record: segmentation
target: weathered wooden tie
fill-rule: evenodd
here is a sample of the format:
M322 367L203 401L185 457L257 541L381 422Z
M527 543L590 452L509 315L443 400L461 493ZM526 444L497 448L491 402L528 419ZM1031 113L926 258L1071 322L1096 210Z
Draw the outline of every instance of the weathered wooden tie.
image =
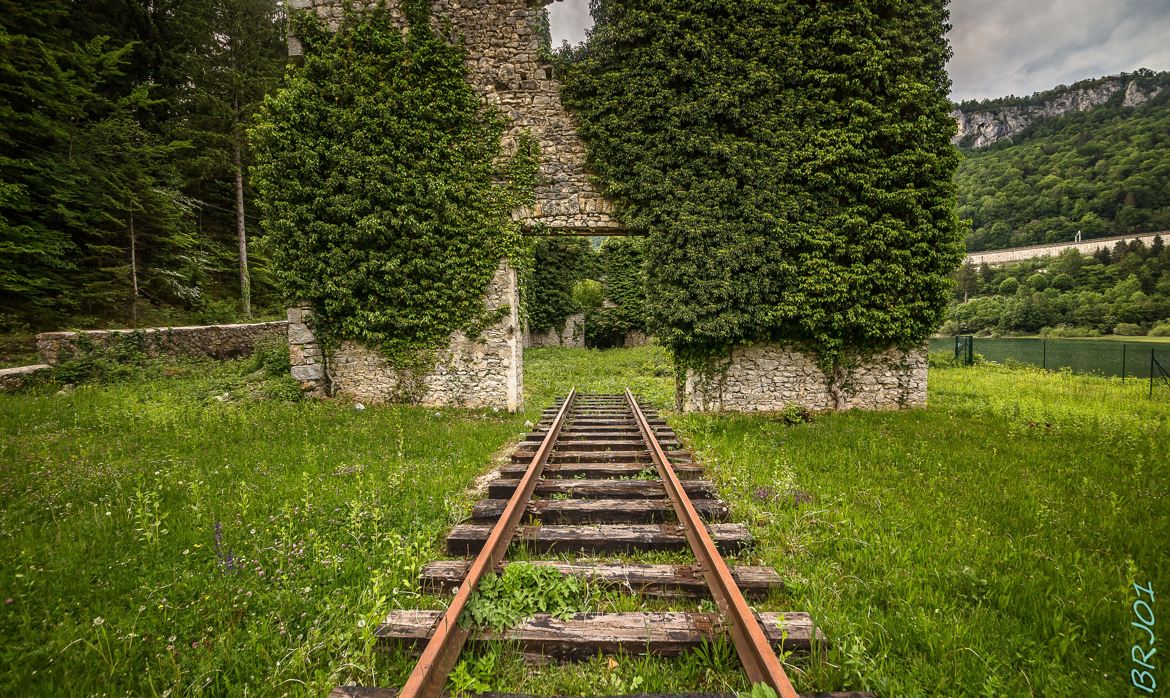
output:
M526 510L526 521L531 522L538 521L543 524L634 524L676 522L675 514L669 502L665 498L653 499L595 499L539 500L530 502ZM507 506L507 499L485 499L475 503L472 512L471 523L485 524L496 521ZM706 522L726 522L730 513L728 505L721 500L711 499L695 499L695 505Z
M565 621L542 614L502 631L486 629L473 633L469 640L474 643L501 641L512 643L525 653L564 661L586 659L601 654L676 656L712 640L724 633L725 629L719 613L655 612L630 613L578 614ZM826 640L807 613L762 613L757 615L757 621L772 647L783 651L807 654ZM428 640L442 614L437 611L393 611L374 632L383 645L412 647Z
M590 480L580 479L553 478L540 480L535 491L536 496L548 498L556 497L606 499L641 499L660 498L666 495L661 482L656 480L626 480L604 479ZM689 496L708 499L715 498L717 492L713 482L702 480L685 480L684 486ZM506 498L514 491L519 481L499 479L488 483L488 497L497 499Z
M612 525L585 524L572 526L541 525L519 527L512 540L514 545L522 545L530 551L544 553L565 553L606 554L640 552L671 552L688 550L688 543L685 534L677 524L634 524ZM480 552L491 531L491 526L465 524L454 527L447 539L448 555L474 555ZM722 553L733 554L750 547L754 539L743 524L713 524L709 526L712 537Z
M706 584L694 565L673 565L657 564L542 561L526 562L535 566L553 568L564 574L580 577L602 586L650 596L666 597L704 598L707 594ZM428 594L452 594L462 582L470 565L468 560L445 560L428 564L420 575L420 586ZM731 569L743 593L755 598L763 598L784 588L781 578L772 568L759 566L738 566Z

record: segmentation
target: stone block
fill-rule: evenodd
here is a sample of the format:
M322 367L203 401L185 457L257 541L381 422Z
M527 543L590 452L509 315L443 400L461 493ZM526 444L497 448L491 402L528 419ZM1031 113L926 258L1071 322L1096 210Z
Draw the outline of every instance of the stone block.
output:
M291 370L291 374L294 379L304 382L317 381L325 380L324 366L320 364L304 365L293 366Z
M680 399L686 411L780 411L793 406L815 411L842 409L885 410L910 408L925 405L927 397L926 391L927 357L925 348L906 351L895 348L865 356L855 357L855 364L840 387L841 405L830 388L831 381L818 367L814 358L792 346L771 344L734 349L729 365L715 365L706 373L688 372Z
M306 325L302 323L289 323L288 328L288 340L290 344L296 344L303 345L316 343L316 339L311 329Z

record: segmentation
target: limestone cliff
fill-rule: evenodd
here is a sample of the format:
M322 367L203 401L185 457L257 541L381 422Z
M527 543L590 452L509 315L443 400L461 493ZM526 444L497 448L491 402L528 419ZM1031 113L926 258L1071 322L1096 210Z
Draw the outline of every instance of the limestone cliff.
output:
M1122 106L1131 107L1139 106L1161 93L1162 87L1143 87L1138 80L1122 76L1083 82L1068 88L1060 88L1025 99L994 100L960 105L952 112L958 126L954 141L956 145L977 149L984 148L1002 140L1009 140L1034 123L1073 112L1089 111L1110 102L1119 92L1124 92Z

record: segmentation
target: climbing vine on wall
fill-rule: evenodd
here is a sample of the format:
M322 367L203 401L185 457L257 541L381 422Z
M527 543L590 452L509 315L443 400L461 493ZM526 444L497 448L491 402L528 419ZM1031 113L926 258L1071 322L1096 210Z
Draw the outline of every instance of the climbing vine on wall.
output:
M486 106L467 81L464 50L430 30L427 1L409 2L410 31L404 33L386 8L346 13L335 33L306 12L293 15L293 29L304 48L304 62L289 69L285 87L266 101L251 134L257 156L252 178L259 195L268 248L280 284L289 301L306 300L315 307L318 334L328 345L349 338L398 357L441 346L456 328L472 332L494 319L485 317L483 295L502 258L523 258L525 248L511 210L531 201L538 161L535 141L524 137L516 154L502 158L503 117Z
M949 141L955 129L949 114L945 1L901 0L828 4L780 0L705 0L688 4L661 0L594 0L597 25L585 50L564 54L562 99L579 116L591 163L628 225L648 229L649 310L658 334L682 366L701 366L739 344L761 341L797 341L820 355L823 367L839 372L849 354L924 340L939 322L947 301L949 277L962 255L953 179L959 156Z

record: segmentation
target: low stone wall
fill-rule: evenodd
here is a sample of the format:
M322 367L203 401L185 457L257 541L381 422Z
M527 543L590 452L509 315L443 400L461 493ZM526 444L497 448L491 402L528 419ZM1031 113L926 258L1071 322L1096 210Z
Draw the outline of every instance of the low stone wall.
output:
M507 314L496 324L488 328L477 338L469 338L461 332L454 332L447 347L439 352L432 368L423 374L403 371L388 364L382 353L353 342L344 342L330 356L324 356L313 334L311 313L301 307L290 312L289 335L293 377L301 381L306 390L323 395L345 396L367 403L404 403L438 407L491 407L514 412L523 408L523 337L519 315L519 290L515 269L502 262L485 293L485 308L492 313L507 308Z
M815 358L787 345L765 344L736 349L729 358L704 377L689 370L679 398L683 410L693 412L726 411L740 412L781 411L792 406L814 411L837 410L837 403L827 377L817 364ZM870 356L849 371L839 389L843 409L890 410L924 406L927 399L927 352L924 348L907 351L895 348Z
M41 362L56 365L70 354L84 348L107 350L123 342L137 342L148 356L196 356L223 360L250 356L258 343L281 338L285 335L287 323L282 321L268 323L117 330L42 333L37 336L37 349Z
M0 369L0 392L7 391L14 391L23 388L27 381L37 374L43 371L50 370L50 366L46 364L37 364L35 365L3 369Z
M553 347L576 348L585 348L585 314L574 314L567 318L564 326L560 331L554 330L543 332L529 332L525 344L526 348L544 348Z
M1072 242L968 253L965 262L978 266L983 264L994 265L1004 264L1046 257L1058 256L1067 250L1074 249L1085 255L1091 255L1103 249L1112 251L1118 242L1131 243L1138 240L1149 247L1159 235L1165 240L1170 239L1170 230L1157 233L1143 234L1093 239L1077 242Z
M623 343L624 348L632 348L644 346L651 343L651 337L645 332L641 330L632 330L626 334Z

